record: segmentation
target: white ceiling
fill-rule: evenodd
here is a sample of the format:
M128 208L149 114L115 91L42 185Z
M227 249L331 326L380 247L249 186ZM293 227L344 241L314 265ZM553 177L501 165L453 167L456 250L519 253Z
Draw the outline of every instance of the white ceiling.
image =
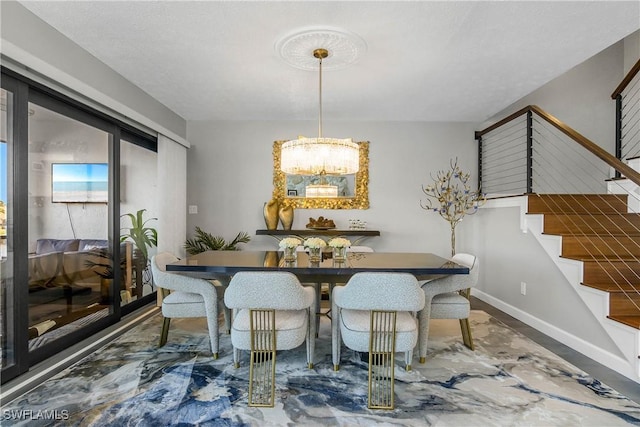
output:
M286 64L275 50L276 41L293 31L310 26L338 27L360 35L368 49L354 65L323 73L323 113L325 120L426 121L462 121L481 122L537 88L640 28L640 1L539 2L500 1L496 2L427 1L395 2L331 1L327 2L159 1L22 1L27 8L186 120L245 120L318 119L318 72L301 70Z

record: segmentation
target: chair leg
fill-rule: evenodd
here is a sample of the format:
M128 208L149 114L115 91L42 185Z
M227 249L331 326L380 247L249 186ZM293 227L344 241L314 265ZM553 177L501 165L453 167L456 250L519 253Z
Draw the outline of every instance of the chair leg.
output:
M170 318L166 317L164 317L161 332L160 338L159 347L161 347L165 345L167 341L169 328L170 324Z
M319 334L320 325L321 305L322 287L322 283L315 283L316 297L315 309L316 313L315 320L315 338L318 338Z
M312 337L317 336L316 324L316 319L319 319L319 315L317 313L313 313L313 309L308 307L309 319L309 323L306 336L307 361L309 369L313 369L314 365L315 339Z
M370 316L369 368L368 391L368 409L394 409L394 364L396 329L396 317L397 313L394 311L380 311L372 310Z
M240 366L239 359L240 361L240 351L239 349L234 347L233 350L233 356L234 368L239 368Z
M257 407L274 407L275 403L275 380L276 346L275 310L250 310L251 355L250 362L248 406Z
M341 348L342 341L340 328L339 324L340 320L340 312L338 308L335 304L332 298L331 305L332 315L331 320L332 354L332 360L334 367L334 371L339 371L340 358Z
M464 318L466 319L459 319L460 323L463 340L464 345L473 351L474 350L474 346L470 327L470 323L468 318Z

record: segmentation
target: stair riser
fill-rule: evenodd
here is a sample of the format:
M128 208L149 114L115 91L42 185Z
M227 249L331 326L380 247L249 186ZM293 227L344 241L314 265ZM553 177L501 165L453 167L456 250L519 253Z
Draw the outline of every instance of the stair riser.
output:
M603 214L612 213L627 213L627 195L536 195L528 197L528 213L549 213L572 214L597 213Z
M635 257L640 257L640 236L634 237L621 236L617 237L583 236L562 236L562 255L568 257L607 256L615 258L620 257L624 258Z
M625 293L619 292L610 293L609 303L610 307L610 315L615 316L617 315L622 316L640 316L640 294L637 292L629 292Z
M617 289L619 285L628 290L632 285L640 290L640 262L636 261L626 261L626 262L602 260L602 261L594 261L584 262L583 278L583 282L590 286L605 290L608 285L617 285L608 287L610 288Z
M566 215L546 214L544 217L544 233L560 235L565 234L571 235L594 234L614 235L627 234L640 234L640 215L631 214L606 216L608 215Z

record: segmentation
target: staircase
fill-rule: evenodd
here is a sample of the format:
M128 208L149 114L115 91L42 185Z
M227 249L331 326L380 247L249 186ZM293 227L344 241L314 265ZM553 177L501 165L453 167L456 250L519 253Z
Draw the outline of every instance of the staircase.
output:
M636 329L640 328L640 214L628 213L627 196L612 194L603 195L565 194L559 195L546 194L542 195L529 195L527 214L543 214L542 234L561 236L561 244L560 257L582 262L582 278L581 285L609 293L608 318Z

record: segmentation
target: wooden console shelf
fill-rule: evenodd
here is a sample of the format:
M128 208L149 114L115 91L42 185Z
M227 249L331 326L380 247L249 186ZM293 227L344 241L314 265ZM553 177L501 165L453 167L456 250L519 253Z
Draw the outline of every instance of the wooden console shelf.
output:
M360 236L352 243L356 245L363 240L371 236L380 236L380 231L376 230L351 230L329 229L325 230L309 229L287 230L271 230L261 229L256 231L256 235L268 235L273 237L278 240L280 240L288 236L294 236L302 239L313 236L321 237L325 236L329 237L346 236Z
M272 230L260 229L256 231L256 235L286 236L360 236L380 236L380 231L376 230L359 230L321 229L310 229L288 230Z

